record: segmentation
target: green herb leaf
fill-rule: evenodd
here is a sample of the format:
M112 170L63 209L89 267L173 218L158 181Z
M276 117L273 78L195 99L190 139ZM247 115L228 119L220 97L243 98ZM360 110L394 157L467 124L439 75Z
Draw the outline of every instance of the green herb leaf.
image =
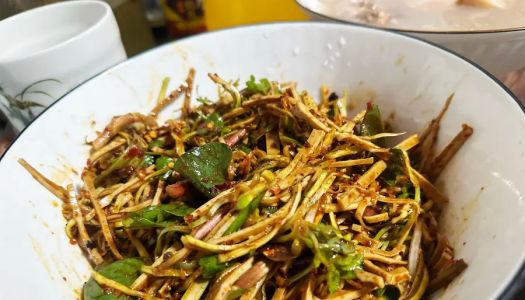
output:
M155 156L147 154L148 155L144 155L143 159L139 167L146 168L154 164L155 162Z
M214 103L209 99L210 98L205 97L197 97L196 100L201 103L205 105L210 105Z
M170 157L164 156L159 156L155 161L156 170L158 171L163 169L167 167L169 163L174 162L174 159ZM167 170L165 173L159 176L162 180L167 180L171 174L172 172L172 170Z
M224 125L224 122L220 114L216 112L213 113L206 117L206 123L210 124L210 123L214 126L213 131L218 132L219 132L223 129Z
M334 265L331 265L327 266L327 282L329 293L333 293L335 292L339 289L341 277L339 272Z
M165 143L165 140L163 139L154 139L156 140L152 140L148 145L148 148L151 149L156 148L154 147L160 148L164 147Z
M353 244L349 243L341 237L340 232L332 226L321 223L317 225L305 222L303 226L304 230L303 235L301 239L304 243L314 254L314 260L313 258L314 267L318 267L322 264L326 268L327 274L327 285L330 293L336 292L339 288L341 280L355 278L355 270L362 268L363 260L363 256L355 251Z
M379 108L377 105L369 105L366 113L361 123L360 130L361 135L366 136L370 136L382 133L384 132L384 127ZM384 138L374 140L374 143L381 147L385 147L385 142Z
M159 156L155 161L156 170L159 170L163 169L167 167L169 163L174 161L173 158L165 156Z
M394 148L390 149L390 155L388 161L386 170L381 174L380 179L384 182L390 186L396 185L396 179L398 175L404 175L404 160L402 150Z
M143 264L141 260L134 258L129 258L120 260L103 267L97 271L104 276L119 283L129 287L141 273L140 269ZM126 300L137 299L126 295L111 294L107 294L103 288L92 278L90 278L83 287L83 300Z
M376 289L375 295L379 298L377 299L386 300L398 300L400 297L400 293L399 289L395 286L391 285L386 285L386 286L377 290Z
M223 127L220 132L220 136L224 136L231 132L233 130L229 127Z
M252 74L249 79L246 83L246 88L248 92L254 94L256 93L267 94L271 88L271 83L265 78L261 79L257 83L255 78Z
M248 154L253 150L245 144L239 144L234 148L237 150L243 151L244 153Z
M136 212L131 213L122 221L124 226L128 228L151 228L158 227L163 228L174 224L174 221L179 217L183 217L191 213L194 209L183 204L161 204L163 205L150 206Z
M210 255L212 256L207 256L203 257L198 260L198 265L203 268L203 275L202 273L203 278L208 279L214 278L216 274L226 269L231 264L227 263L219 263L217 255Z
M190 181L196 188L210 198L215 194L212 190L215 186L224 183L227 177L227 171L232 158L232 152L226 144L214 142L203 145L203 146L194 148L182 155L175 163L174 169L182 176Z

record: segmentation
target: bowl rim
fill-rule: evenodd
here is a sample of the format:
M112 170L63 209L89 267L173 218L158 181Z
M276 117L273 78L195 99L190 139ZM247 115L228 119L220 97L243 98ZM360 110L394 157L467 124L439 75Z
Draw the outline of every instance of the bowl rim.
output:
M511 97L521 110L525 119L525 104L520 101L517 96L513 94L509 88L493 75L476 63L460 54L429 41L400 32L358 24L331 23L310 21L292 21L290 22L272 22L255 24L247 26L242 25L216 30L206 32L179 39L168 43L151 48L96 74L74 87L69 91L47 107L24 128L23 128L0 156L0 166L4 162L4 158L14 145L29 127L34 125L35 121L47 112L52 107L59 102L64 100L71 93L104 73L108 72L123 65L130 63L140 57L160 48L184 41L196 39L209 35L242 29L246 29L262 27L269 27L289 25L299 26L340 27L356 27L372 31L378 31L389 34L396 35L421 42L425 44L433 46L438 49L454 56L468 63L479 70L483 74L493 81ZM521 289L525 289L525 259L517 271L504 288L500 295L496 296L498 300L512 300L517 296Z
M367 24L363 22L359 22L346 20L342 18L336 17L326 14L315 11L311 8L303 4L301 0L294 0L297 5L302 9L311 14L328 20L333 22L354 25L389 31L394 31L398 33L415 34L440 35L439 34L453 35L476 34L503 33L509 33L514 32L525 31L525 25L520 27L506 28L495 29L475 30L419 30L390 27L380 26L371 24Z

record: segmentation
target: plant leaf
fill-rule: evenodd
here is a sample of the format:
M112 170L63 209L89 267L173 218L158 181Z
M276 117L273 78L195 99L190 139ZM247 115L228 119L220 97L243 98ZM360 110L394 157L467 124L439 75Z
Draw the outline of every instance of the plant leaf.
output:
M318 267L323 264L327 272L327 285L330 293L335 293L339 288L341 279L348 279L355 278L354 270L362 268L363 260L363 256L355 251L353 244L349 243L341 237L337 229L329 225L321 223L317 225L305 222L303 226L304 231L302 239L305 244L314 254L314 267ZM313 242L314 237L318 242Z
M390 186L394 186L396 183L396 176L404 174L404 162L403 153L401 149L392 148L390 150L390 154L386 170L382 173L380 177L384 182Z
M375 295L381 300L398 300L400 297L400 292L398 288L396 286L392 285L386 285L386 286L377 290L376 289Z
M140 274L141 274L140 269L143 263L140 259L134 258L129 258L117 261L105 266L98 270L100 274L110 279L129 287ZM91 277L85 284L83 288L83 300L126 300L137 299L126 295L109 294Z
M211 114L206 118L206 123L212 123L214 127L214 131L220 131L222 130L224 126L224 122L221 116L221 115L216 112L215 112Z
M229 267L229 263L219 263L217 255L210 255L212 256L207 256L203 257L198 260L198 265L203 268L203 278L208 279L214 278L216 274L224 270L228 267Z
M200 147L196 147L185 153L175 162L174 169L182 176L187 179L200 191L207 196L211 197L215 194L212 190L215 186L226 182L227 171L232 158L232 152L226 144L214 142L206 144Z
M205 97L197 97L196 100L201 103L205 105L209 105L213 104L213 100L212 102L209 98Z
M155 206L150 206L136 212L131 213L122 221L124 226L128 228L151 228L158 227L163 228L174 224L174 221L179 217L183 217L191 213L194 209L184 204L162 204Z
M170 157L166 156L159 156L155 161L156 170L158 171L168 167L169 163L175 162L174 161L174 159ZM167 170L166 172L160 175L159 174L159 178L163 180L167 180L172 173L172 170Z
M384 127L383 122L381 118L381 114L378 105L372 105L370 104L364 117L361 123L360 130L361 135L366 136L370 136L382 133L384 132ZM385 147L385 138L374 139L374 143L381 147Z
M329 292L329 293L333 293L336 292L339 288L341 277L339 272L334 265L329 265L327 268L327 284Z
M267 94L271 88L271 84L268 79L264 78L259 80L259 82L257 82L255 78L252 74L249 78L251 79L246 82L246 89L249 93L254 94L258 93L263 94Z

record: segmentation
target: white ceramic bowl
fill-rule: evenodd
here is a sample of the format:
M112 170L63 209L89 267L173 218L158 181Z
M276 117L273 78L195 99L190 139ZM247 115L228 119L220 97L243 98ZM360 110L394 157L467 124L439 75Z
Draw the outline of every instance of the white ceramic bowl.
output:
M396 111L394 125L401 131L414 132L422 128L439 111L447 97L454 92L456 96L442 124L440 147L457 133L463 121L475 127L475 134L445 170L439 185L452 200L444 213L443 226L455 248L457 256L465 259L470 266L444 291L438 292L439 299L493 299L502 295L518 273L525 256L525 236L522 232L525 220L524 182L525 164L525 115L517 101L497 82L481 70L453 54L413 38L373 29L324 23L292 23L247 27L211 33L182 40L153 50L117 66L92 79L57 102L25 129L0 161L0 190L4 193L0 205L0 256L4 258L0 266L0 289L5 299L65 299L72 299L89 275L89 267L78 248L70 244L64 232L64 222L54 196L38 184L15 160L23 157L49 177L63 184L78 181L71 169L82 170L89 149L84 144L86 138L93 139L95 130L101 130L112 116L135 111L148 112L153 105L163 76L171 76L170 88L175 88L184 78L189 67L196 67L197 95L214 97L216 88L206 76L207 72L218 72L222 77L246 80L250 74L275 80L296 80L299 86L317 95L318 87L323 83L338 91L348 88L351 96L361 107L372 98L380 104L385 116ZM172 109L167 109L163 116L176 116Z
M421 28L399 29L383 28L418 37L452 50L466 57L480 65L498 78L503 79L505 75L512 71L518 70L525 66L525 19L521 28L513 28L493 30L456 30L452 31L429 30L425 30ZM346 18L332 14L322 13L321 6L324 5L321 0L295 0L310 17L312 20L334 22L341 22L349 24L358 24L373 27L375 26L355 21L350 18Z

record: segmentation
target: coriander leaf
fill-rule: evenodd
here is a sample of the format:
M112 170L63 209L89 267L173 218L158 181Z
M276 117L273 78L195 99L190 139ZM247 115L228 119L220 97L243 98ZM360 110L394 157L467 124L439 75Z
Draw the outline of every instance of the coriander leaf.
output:
M246 83L246 90L250 93L254 94L258 93L263 94L267 94L271 88L271 83L265 78L261 79L257 83L255 78L252 74L249 79Z
M167 227L174 224L174 220L178 217L183 217L191 213L194 209L183 204L164 204L160 205L147 207L136 212L129 213L127 217L122 222L125 228L148 228L161 227L159 228Z
M216 112L215 112L206 117L206 122L207 124L211 124L213 127L213 131L219 132L222 130L224 126L224 122L221 116Z
M207 256L203 257L198 260L198 265L203 268L203 278L208 279L214 278L216 274L224 270L228 267L229 267L229 263L219 263L217 255L210 255L212 256Z
M98 272L102 275L128 287L133 283L136 278L141 274L140 269L143 264L141 260L134 258L129 258L121 260L112 263L99 269ZM125 295L113 294L109 294L91 277L85 284L83 288L83 300L128 300L135 299L137 298Z
M369 104L367 111L361 123L360 128L360 134L364 136L371 136L385 132L384 131L384 127L383 122L381 118L381 114L378 105ZM380 138L375 140L374 139L374 143L381 147L385 147L385 142L384 138Z
M190 181L192 185L208 197L212 197L214 194L212 190L215 186L226 182L227 172L229 166L232 158L232 152L226 144L214 142L203 145L203 146L194 148L180 156L175 163L174 168L179 174Z
M332 226L321 223L316 225L308 222L303 222L302 226L302 240L307 247L314 253L313 263L316 268L322 264L326 269L327 281L327 285L330 293L336 292L339 288L341 279L348 279L355 278L355 270L362 268L363 258L361 254L356 252L353 245L341 237L340 232Z
M341 280L339 271L338 271L334 265L328 265L327 268L327 282L329 293L332 293L336 292L339 288L340 284L340 280Z

